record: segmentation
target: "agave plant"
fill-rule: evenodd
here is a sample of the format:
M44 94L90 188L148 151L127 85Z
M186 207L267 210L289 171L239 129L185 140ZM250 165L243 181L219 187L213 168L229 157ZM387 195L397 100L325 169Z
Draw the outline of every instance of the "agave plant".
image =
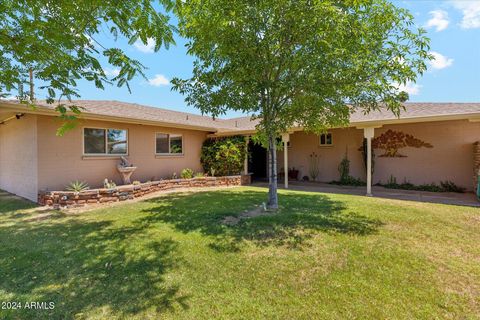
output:
M87 190L90 188L88 184L86 182L78 181L72 181L74 182L70 182L70 183L66 188L66 190L70 191L79 192L86 190Z

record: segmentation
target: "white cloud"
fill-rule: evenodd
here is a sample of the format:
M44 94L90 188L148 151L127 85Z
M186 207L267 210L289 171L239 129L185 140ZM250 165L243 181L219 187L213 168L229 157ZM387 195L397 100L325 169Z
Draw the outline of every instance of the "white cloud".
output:
M154 52L155 44L155 40L152 38L148 38L147 41L147 45L143 44L140 40L138 40L134 43L134 47L138 49L140 51L144 53L152 53Z
M474 0L467 1L465 0L452 0L451 2L454 7L462 12L463 16L460 26L465 29L469 29L480 28L480 1Z
M433 10L435 11L430 11L429 14L431 15L431 19L427 21L426 27L429 28L435 27L437 32L444 30L448 27L449 23L448 14L446 11L442 10Z
M448 58L445 56L437 52L431 50L430 54L435 58L429 62L430 66L434 69L440 70L448 67L452 65L454 60L455 59Z
M104 72L106 76L108 76L115 77L119 75L120 71L120 69L116 68L113 69L107 68L103 70L105 71Z
M161 86L166 86L170 84L170 82L164 75L160 74L156 74L153 78L148 79L148 84L154 86L158 87Z
M405 86L402 84L398 85L397 90L400 92L404 91L408 93L410 96L417 95L420 93L420 89L423 87L421 85L408 81Z

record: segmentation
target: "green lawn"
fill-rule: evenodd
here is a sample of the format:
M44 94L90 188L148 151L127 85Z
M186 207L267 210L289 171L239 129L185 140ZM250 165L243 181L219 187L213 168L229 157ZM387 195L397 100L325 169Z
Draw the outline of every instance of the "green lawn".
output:
M63 319L136 319L259 319L345 319L349 318L374 319L472 319L480 317L480 209L343 195L280 191L281 208L277 215L251 218L231 227L221 224L223 217L240 214L265 200L267 190L258 188L239 188L190 194L170 194L151 200L92 211L73 216L57 213L48 218L34 219L39 213L31 212L32 204L13 198L4 193L0 195L0 301L54 301L54 310L0 310L0 318Z

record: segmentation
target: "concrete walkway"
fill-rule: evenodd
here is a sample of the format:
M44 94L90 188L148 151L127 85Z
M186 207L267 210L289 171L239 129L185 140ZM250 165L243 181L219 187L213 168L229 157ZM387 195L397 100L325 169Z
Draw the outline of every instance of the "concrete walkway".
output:
M478 201L473 193L460 193L438 192L413 191L407 190L389 189L373 185L372 190L373 197L385 198L403 200L424 202L445 204L467 206L480 207L480 201ZM289 190L316 192L344 194L359 195L366 195L366 187L341 186L322 183L311 182L291 181L289 183ZM251 186L268 187L268 183L264 182L254 182ZM279 188L283 189L283 183L279 183Z

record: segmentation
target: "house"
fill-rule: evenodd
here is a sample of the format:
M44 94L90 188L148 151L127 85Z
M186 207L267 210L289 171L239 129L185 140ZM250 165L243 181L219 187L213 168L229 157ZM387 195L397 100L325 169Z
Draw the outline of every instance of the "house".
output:
M228 119L213 119L209 117L115 101L74 101L75 105L83 107L81 118L77 126L61 137L55 134L61 123L53 106L40 102L35 109L14 101L2 100L0 104L0 188L35 201L40 190L63 190L69 182L77 180L84 181L93 186L100 186L105 178L121 183L116 167L122 155L137 167L132 179L141 181L169 177L185 168L201 171L200 154L202 143L209 137L254 134L256 122L247 117ZM386 182L394 176L399 182L408 181L414 184L423 184L448 180L471 191L476 184L475 180L480 166L480 103L405 103L406 108L398 119L390 112L382 110L365 115L360 112L352 113L349 128L333 128L321 136L305 132L300 128L294 128L281 136L287 147L278 152L278 168L295 168L299 178L309 176L312 164L311 155L315 156L319 171L317 180L326 182L339 179L338 166L346 154L350 162L350 174L367 182L367 193L371 193L371 185L378 182ZM245 169L258 178L266 177L266 153L263 148L249 142L249 159ZM373 148L374 159L365 159L362 152L365 140L367 148ZM366 170L366 166L372 166L374 170Z

